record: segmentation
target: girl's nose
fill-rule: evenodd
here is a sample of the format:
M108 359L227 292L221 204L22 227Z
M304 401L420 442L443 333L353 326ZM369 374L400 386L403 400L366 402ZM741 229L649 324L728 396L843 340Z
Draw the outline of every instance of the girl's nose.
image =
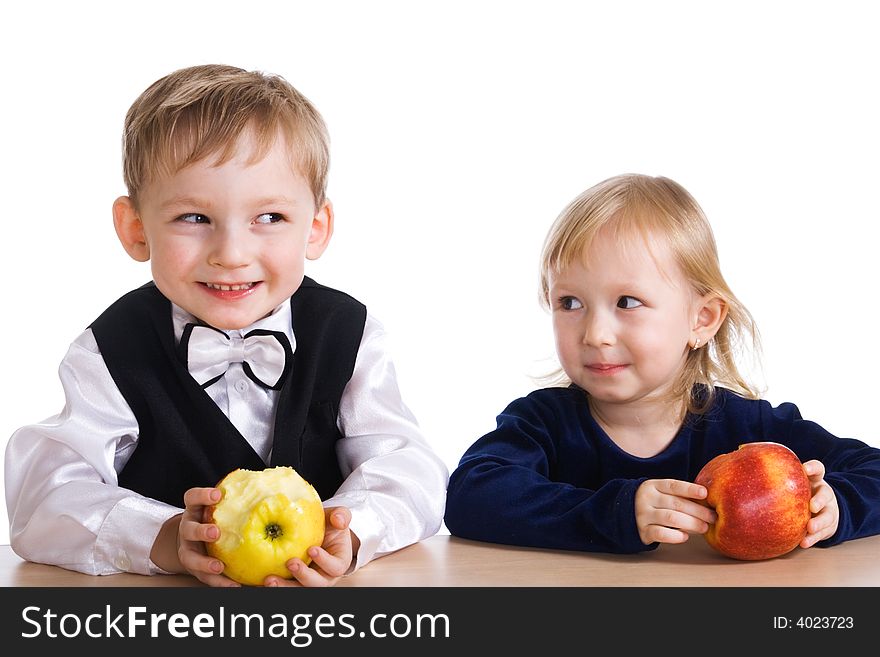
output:
M582 341L586 345L595 347L613 345L616 341L615 334L612 323L611 318L604 313L595 311L587 314Z

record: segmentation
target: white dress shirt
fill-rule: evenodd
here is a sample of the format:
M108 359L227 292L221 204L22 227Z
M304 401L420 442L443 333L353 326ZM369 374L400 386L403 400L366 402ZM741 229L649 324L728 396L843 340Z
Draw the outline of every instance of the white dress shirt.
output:
M139 434L136 418L112 379L89 328L72 343L58 370L67 402L60 414L15 431L6 448L5 485L12 549L23 558L91 574L110 574L124 571L145 574L164 573L150 559L151 547L164 521L183 510L118 486L117 476L136 448ZM344 481L334 496L323 501L325 507L346 505L352 512L351 528L361 541L353 571L376 558L433 535L439 530L444 512L448 469L428 444L400 395L393 364L386 350L385 330L377 320L368 314L352 377L342 395L337 421L341 434L336 449ZM241 364L232 364L225 376L205 390L265 462L269 461L278 392L261 387L244 374ZM290 322L290 303L284 302L267 317L244 329L225 332L233 337L261 328L286 332L295 351L296 345ZM174 331L179 342L185 323L196 321L189 313L172 304Z

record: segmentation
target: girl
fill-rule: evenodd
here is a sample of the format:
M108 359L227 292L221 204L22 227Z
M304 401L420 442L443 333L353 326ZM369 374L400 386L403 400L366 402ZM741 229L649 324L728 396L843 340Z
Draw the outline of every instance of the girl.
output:
M732 293L721 273L714 237L704 213L687 191L670 179L627 174L606 180L580 194L558 217L546 238L541 261L542 298L550 311L564 384L539 390L513 402L497 417L497 428L474 443L463 456L449 483L445 521L451 534L483 541L562 549L626 553L650 550L662 543L682 543L693 533L705 533L717 516L703 502L707 489L692 482L704 463L747 442L770 441L786 444L798 455L812 484L811 517L801 547L826 546L880 532L880 451L854 439L837 438L814 423L802 419L794 404L771 407L741 375L734 359L744 342L757 346L757 332L749 312Z

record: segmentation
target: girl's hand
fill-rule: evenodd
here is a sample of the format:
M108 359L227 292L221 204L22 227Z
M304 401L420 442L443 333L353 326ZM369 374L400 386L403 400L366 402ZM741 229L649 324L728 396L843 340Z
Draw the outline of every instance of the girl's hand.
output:
M294 586L317 587L333 586L348 570L359 547L359 540L349 529L351 518L350 510L345 507L332 507L325 510L326 527L322 546L311 546L307 552L312 560L310 567L296 557L286 563L294 579L290 580L274 576L266 577L265 586Z
M690 533L704 534L718 518L713 510L696 500L704 500L708 494L705 487L694 483L671 479L659 479L644 481L637 490L635 497L635 515L640 538L645 545L655 542L666 543L681 543L687 541Z
M823 463L817 460L811 460L803 464L804 469L810 479L812 494L810 502L810 509L812 516L807 525L807 533L799 545L803 548L808 548L820 541L828 538L836 533L839 521L839 508L835 493L829 484L824 481L825 468Z

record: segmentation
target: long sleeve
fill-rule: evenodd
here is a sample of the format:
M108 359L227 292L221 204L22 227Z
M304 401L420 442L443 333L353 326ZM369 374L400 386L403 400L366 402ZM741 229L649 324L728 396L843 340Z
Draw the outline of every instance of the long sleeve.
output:
M774 409L767 401L745 399L719 387L715 405L703 416L689 416L671 443L659 453L649 458L634 457L618 447L593 419L589 411L586 394L573 388L540 390L510 404L498 418L497 428L476 441L465 453L449 481L445 521L452 534L478 540L550 548L625 553L652 549L657 544L645 545L639 541L634 512L635 491L645 479L665 478L692 481L704 464L719 454L731 452L744 442L771 441L782 443L794 450L802 462L819 459L826 468L825 480L835 492L841 514L836 534L817 545L825 547L855 538L880 533L880 450L855 439L835 437L814 422L803 420L794 404L782 404Z
M11 545L17 554L31 561L54 564L89 574L109 574L125 571L146 574L161 572L148 559L153 540L162 524L179 510L160 502L146 498L117 485L117 468L124 464L136 442L137 421L111 379L90 330L86 330L70 347L58 370L65 397L65 406L61 413L40 423L23 427L14 433L7 446L5 461L5 482Z
M118 475L137 445L139 431L136 418L111 377L90 329L74 342L58 369L66 399L63 412L41 423L20 428L7 445L5 479L12 548L25 559L58 565L90 574L108 574L124 571L146 574L162 572L148 559L152 544L163 522L182 510L118 486ZM436 533L442 520L448 470L424 439L413 416L401 400L393 365L385 349L385 334L380 324L368 316L353 375L342 396L337 422L344 436L337 444L337 454L345 480L335 496L323 502L326 506L345 505L352 510L352 528L362 542L355 567ZM271 428L277 394L247 383L238 366L207 393L265 460L271 447ZM280 312L260 321L290 327L288 304L283 304ZM175 306L174 319L179 334L187 318Z
M786 403L774 408L768 402L760 402L761 417L764 439L785 443L797 453L801 461L815 459L822 462L826 470L825 479L835 493L840 513L837 532L832 536L816 545L827 547L852 539L880 533L880 450L856 439L836 437L816 423L802 418L798 409L794 404Z
M386 349L387 338L380 323L369 314L352 376L341 398L338 422L343 438L337 442L337 453L345 480L333 497L324 501L325 507L345 505L353 512L351 526L361 543L354 569L361 567L372 559L394 551L435 534L442 523L448 473L446 466L424 438L413 415L402 400L393 363Z
M624 468L615 466L610 441L606 460L586 409L585 399L565 389L540 391L510 404L497 418L497 428L475 442L465 453L451 476L447 495L446 524L452 534L471 539L544 548L627 553L649 550L657 545L644 545L639 538L634 516L634 495L643 478L626 474ZM603 461L608 469L603 472L600 465Z

